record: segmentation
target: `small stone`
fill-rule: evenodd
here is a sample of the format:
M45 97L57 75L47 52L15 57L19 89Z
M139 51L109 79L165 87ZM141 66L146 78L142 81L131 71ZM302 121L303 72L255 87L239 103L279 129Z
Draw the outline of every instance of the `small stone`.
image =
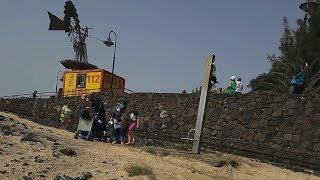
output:
M76 156L77 154L75 150L68 148L63 149L60 150L58 151L66 156Z
M55 176L53 180L73 180L73 178L68 176Z
M191 173L195 173L194 169L193 171L192 169Z
M106 164L108 162L106 161L102 161L102 163Z
M119 180L115 177L111 177L109 178L107 179L109 180Z
M223 166L227 165L227 161L223 160L218 160L220 161L213 161L211 164L212 166L217 167L225 167Z
M83 179L88 179L92 177L93 177L91 173L89 172L82 172L80 178Z
M241 165L236 161L232 160L228 163L232 166L230 167L237 168Z
M30 164L26 162L25 162L21 165L24 166L28 166Z
M0 170L0 174L6 174L9 173L5 170Z
M32 178L27 176L23 176L22 179L25 180L32 180Z
M168 117L168 112L166 110L162 110L160 114L161 119L162 118L164 118Z

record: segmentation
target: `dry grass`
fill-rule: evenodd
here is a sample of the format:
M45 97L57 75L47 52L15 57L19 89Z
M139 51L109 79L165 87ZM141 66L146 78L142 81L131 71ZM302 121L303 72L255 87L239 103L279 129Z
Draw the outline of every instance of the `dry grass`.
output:
M129 165L124 168L126 172L127 172L129 177L136 176L141 176L146 175L148 176L150 180L156 180L155 174L153 172L152 168L150 166L144 165L135 165L131 164L133 165Z

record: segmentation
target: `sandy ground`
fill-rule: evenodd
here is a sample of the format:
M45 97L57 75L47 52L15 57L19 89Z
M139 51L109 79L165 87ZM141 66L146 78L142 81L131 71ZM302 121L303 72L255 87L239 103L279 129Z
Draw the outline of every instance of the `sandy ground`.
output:
M129 177L127 172L123 169L127 165L147 165L151 167L155 175L156 179L182 179L199 180L224 179L247 180L253 179L282 180L311 180L320 178L312 175L294 172L264 163L257 162L251 159L241 157L222 153L216 153L197 155L193 155L188 152L151 147L138 147L123 145L113 145L108 143L98 142L89 142L82 140L75 140L72 133L67 131L39 125L30 121L11 114L0 112L0 115L7 117L7 120L0 120L0 179L53 179L57 176L65 175L73 177L77 177L84 172L89 172L94 176L90 179L104 180L102 179L150 179L146 176L141 176ZM239 163L239 167L233 168L230 164L223 167L215 167L209 162L214 162L220 159L233 160ZM74 156L66 156L59 151L66 148L72 149L78 154ZM35 134L30 142L21 140L23 136L28 137L29 133ZM7 132L9 126L11 133Z

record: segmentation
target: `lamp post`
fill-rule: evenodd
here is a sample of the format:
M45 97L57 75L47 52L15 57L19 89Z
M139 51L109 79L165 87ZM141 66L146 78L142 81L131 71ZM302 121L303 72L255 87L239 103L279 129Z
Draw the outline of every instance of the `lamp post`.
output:
M64 73L62 71L58 71L56 77L56 88L55 86L56 93L57 95L58 83L58 77L60 73Z
M295 80L296 71L298 70L299 66L299 61L301 54L301 47L303 35L305 33L307 24L308 16L308 15L310 16L314 15L319 4L319 1L317 0L307 0L306 2L299 5L299 8L305 12L304 21L303 25L302 34L300 35L298 51L294 73L293 77L290 84L289 94L293 94L295 90L296 81Z
M109 47L113 46L113 44L115 48L114 49L113 59L112 70L111 82L110 91L112 92L113 83L114 71L114 67L116 54L117 40L117 35L115 31L110 31L108 37L106 41L103 41L106 46ZM113 43L110 36L111 34L112 32L115 36L115 42Z

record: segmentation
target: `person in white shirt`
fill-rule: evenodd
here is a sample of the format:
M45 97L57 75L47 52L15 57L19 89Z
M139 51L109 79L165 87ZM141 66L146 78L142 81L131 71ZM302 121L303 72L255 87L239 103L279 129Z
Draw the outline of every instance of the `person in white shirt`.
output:
M236 82L236 87L235 92L237 93L241 93L243 89L243 83L241 82L241 78L238 78Z

